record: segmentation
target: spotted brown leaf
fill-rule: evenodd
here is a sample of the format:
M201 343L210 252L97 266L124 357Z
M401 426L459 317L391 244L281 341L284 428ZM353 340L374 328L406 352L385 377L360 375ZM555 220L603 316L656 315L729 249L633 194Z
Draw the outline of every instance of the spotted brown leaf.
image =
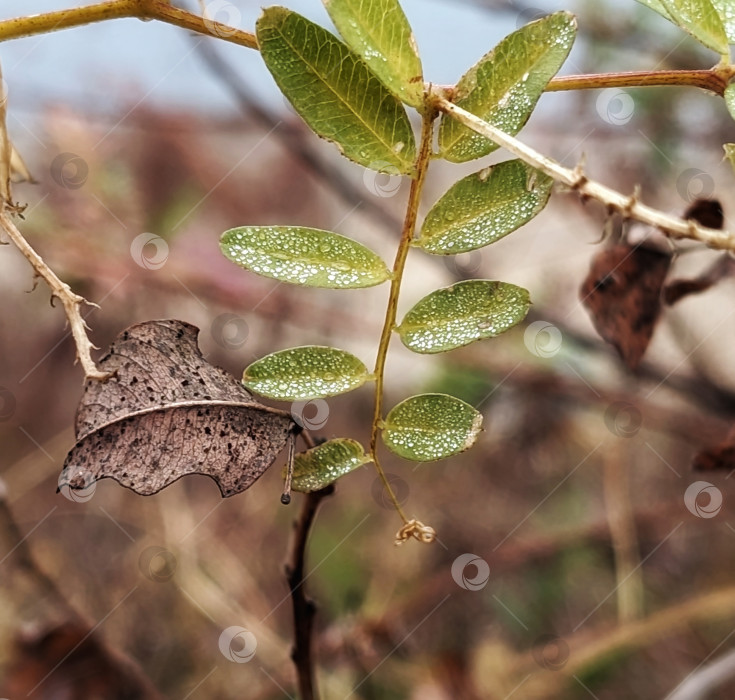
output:
M594 326L602 338L616 347L625 363L632 369L637 367L649 344L661 311L661 291L671 263L671 256L666 252L644 245L619 244L604 250L594 256L589 272L581 287L580 294L582 302L589 312Z
M244 491L271 465L296 427L289 413L259 404L234 376L206 362L197 345L198 328L182 321L164 320L146 322L132 326L119 335L99 363L100 369L113 374L106 382L87 380L76 418L76 444L67 456L58 487L85 488L101 478L111 478L142 495L154 494L181 477L191 474L202 474L212 477L225 497Z

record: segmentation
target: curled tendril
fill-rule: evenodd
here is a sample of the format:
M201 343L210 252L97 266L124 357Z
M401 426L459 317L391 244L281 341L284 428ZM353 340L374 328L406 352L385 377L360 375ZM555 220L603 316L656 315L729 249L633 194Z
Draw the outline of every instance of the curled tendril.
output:
M394 543L397 546L402 544L412 537L423 543L429 544L435 541L436 537L436 532L432 527L425 525L418 520L412 519L404 524L404 526L400 529L396 535Z

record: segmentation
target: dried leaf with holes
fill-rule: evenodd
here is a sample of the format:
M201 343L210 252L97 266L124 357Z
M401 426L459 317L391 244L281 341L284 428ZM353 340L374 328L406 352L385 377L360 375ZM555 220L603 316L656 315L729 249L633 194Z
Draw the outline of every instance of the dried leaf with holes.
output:
M637 367L649 344L661 311L661 291L671 263L671 256L666 252L644 245L633 246L626 244L620 244L600 252L593 258L589 272L580 290L580 298L590 314L594 327L602 338L616 347L625 363L633 370Z
M289 413L260 404L233 376L205 361L197 344L198 328L182 321L162 320L134 325L119 335L99 364L102 370L114 373L107 382L87 381L76 419L77 443L67 456L59 485L79 490L102 478L111 478L141 495L154 494L181 477L191 474L202 474L212 477L225 497L244 491L271 465L297 427Z

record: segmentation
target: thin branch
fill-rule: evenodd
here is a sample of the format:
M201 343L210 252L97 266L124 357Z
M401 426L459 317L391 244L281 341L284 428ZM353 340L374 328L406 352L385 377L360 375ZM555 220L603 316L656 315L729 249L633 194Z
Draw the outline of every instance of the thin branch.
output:
M125 18L154 19L202 34L215 36L226 41L254 49L258 48L257 40L254 34L188 12L174 6L167 0L112 0L83 7L9 19L0 23L0 41L41 34L112 19Z
M627 196L597 182L588 179L580 166L570 169L539 153L530 147L486 122L478 117L455 105L439 94L434 94L434 103L439 110L448 114L466 127L505 148L522 160L560 182L575 190L582 196L596 200L604 204L611 210L619 212L623 217L641 222L659 228L673 238L691 239L716 249L735 251L735 234L725 231L704 227L693 220L685 220L662 212L639 202L636 193Z
M318 491L305 494L301 512L295 522L288 561L285 570L291 595L294 618L294 643L291 656L297 671L300 700L312 700L318 697L314 669L312 650L312 633L316 607L313 601L306 597L304 586L305 553L309 533L322 499L333 494L335 489L333 484Z
M8 213L0 210L0 228L11 240L30 263L37 275L43 278L50 288L53 296L57 297L62 302L76 347L77 355L85 373L85 379L106 380L110 375L98 369L91 357L91 351L94 347L87 336L86 325L80 313L80 305L85 304L94 305L72 291L66 283L62 282L30 245L23 236Z
M624 624L642 616L644 590L635 521L630 495L628 448L622 444L626 441L617 441L611 450L607 451L603 459L603 485L606 516L609 525L615 563L617 610L619 623Z
M647 87L666 86L697 87L722 96L733 73L731 66L721 67L705 70L679 70L639 71L561 76L552 79L547 86L546 91L559 91L610 88Z

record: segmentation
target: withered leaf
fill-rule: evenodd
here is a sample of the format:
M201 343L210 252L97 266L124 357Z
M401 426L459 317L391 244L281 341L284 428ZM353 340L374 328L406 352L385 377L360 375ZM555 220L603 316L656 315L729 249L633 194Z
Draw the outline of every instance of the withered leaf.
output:
M664 290L664 297L666 304L671 305L675 303L686 296L708 290L722 280L735 274L735 260L728 254L723 254L713 264L700 275L694 278L686 279L677 279L667 284Z
M190 474L206 474L217 483L224 498L245 491L270 466L297 427L289 413L262 405L230 374L208 363L202 356L197 343L198 328L182 321L162 320L133 325L119 335L99 363L101 370L114 373L106 382L88 380L76 416L76 444L66 458L59 485L77 489L89 487L92 482L108 477L142 495L154 494L181 477Z
M683 216L685 220L693 220L704 226L715 229L721 229L724 223L724 213L722 205L720 201L716 199L712 199L698 198L688 207Z
M619 244L604 250L594 256L589 272L580 290L580 298L590 314L594 327L603 339L615 346L626 364L632 369L637 367L648 346L661 311L661 291L671 263L671 256L666 252L644 245Z

